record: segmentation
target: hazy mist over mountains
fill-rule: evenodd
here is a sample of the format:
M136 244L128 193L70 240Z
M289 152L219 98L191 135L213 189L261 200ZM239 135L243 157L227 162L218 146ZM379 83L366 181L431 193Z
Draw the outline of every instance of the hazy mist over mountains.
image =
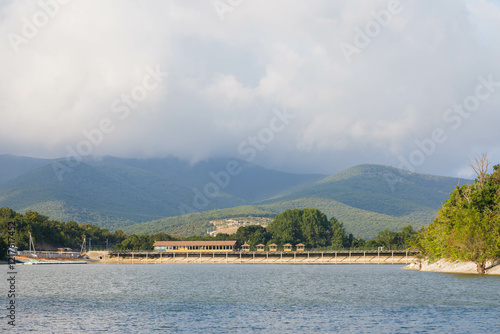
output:
M0 80L0 154L54 158L67 156L114 156L128 158L162 158L171 156L194 163L229 155L274 170L330 175L364 163L393 166L421 173L473 178L467 159L485 151L494 162L499 158L500 88L500 7L497 0L439 1L430 8L426 3L377 0L363 1L233 1L225 6L219 1L151 1L147 3L128 1L75 1L50 7L50 16L39 2L7 1L0 5L0 61L3 65ZM37 21L46 16L47 22Z
M147 233L162 231L181 234L186 233L182 225L187 223L186 218L164 219L191 213L192 232L199 233L206 231L206 224L215 217L224 218L243 216L262 216L271 217L289 208L315 207L341 220L349 231L367 238L382 229L398 229L408 224L419 226L429 224L440 206L447 198L456 185L471 182L468 180L412 173L391 167L378 165L360 165L330 176L318 174L295 174L266 169L242 160L227 158L213 159L193 164L175 158L153 159L126 159L109 157L81 162L61 172L57 167L66 160L50 160L0 155L0 170L0 206L8 206L18 211L35 210L54 219L95 224L112 229L122 228L128 231ZM226 209L221 211L210 212L215 209Z

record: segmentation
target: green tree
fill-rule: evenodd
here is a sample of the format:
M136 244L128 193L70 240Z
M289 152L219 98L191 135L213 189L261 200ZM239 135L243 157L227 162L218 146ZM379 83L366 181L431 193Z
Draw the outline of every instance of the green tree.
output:
M96 243L105 244L107 239L111 245L121 242L127 237L122 231L116 231L112 233L106 229L100 228L94 225L79 225L75 222L71 221L66 223L58 221L51 220L47 217L33 211L29 211L24 214L20 214L8 208L0 208L0 227L2 231L7 231L8 222L15 222L16 226L16 230L13 237L19 250L25 250L29 248L29 233L31 233L35 242L36 250L54 250L58 247L69 247L75 249L79 249L82 241L82 235L86 234L88 241L91 237L93 245ZM4 233L3 240L8 241Z
M309 248L322 247L330 245L331 235L331 227L330 223L325 215L317 209L309 208L305 209L293 209L287 210L276 216L274 220L267 226L266 230L272 234L272 241L279 245L280 247L287 243L294 245L300 243L304 243Z
M400 233L400 240L403 247L406 248L410 247L410 243L417 237L418 232L414 230L414 229L412 225L408 225L404 227L403 227Z
M351 247L351 243L349 239L349 236L347 235L342 223L337 220L337 219L333 217L330 219L331 233L331 246L335 249L342 249Z
M259 225L250 225L248 226L243 226L239 227L236 233L232 235L237 242L242 246L246 241L252 248L256 248L256 245L261 244L267 244L272 236L267 230L267 229Z
M483 274L485 270L486 261L500 257L500 165L496 165L492 174L488 175L486 171L488 164L484 155L476 160L475 170L478 176L474 184L459 186L451 192L450 199L443 204L435 220L427 229L423 229L419 234L414 244L426 256L432 261L441 258L476 262L477 272Z
M398 233L398 232L387 230L382 230L384 231L380 231L375 239L377 243L384 247L391 250L391 246L394 247L400 244L400 237Z
M384 247L388 249L402 248L406 248L410 247L411 240L416 239L417 233L411 225L407 225L399 232L388 230L384 230L379 232L375 238L366 242L366 247L371 249L379 247Z

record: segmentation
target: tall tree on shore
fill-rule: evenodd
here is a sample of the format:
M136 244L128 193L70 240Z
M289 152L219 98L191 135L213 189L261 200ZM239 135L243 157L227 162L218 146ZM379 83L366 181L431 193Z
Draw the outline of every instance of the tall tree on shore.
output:
M331 237L331 226L325 214L316 209L310 208L304 209L293 209L287 210L277 216L268 226L266 230L272 234L272 241L281 246L287 243L294 245L300 242L304 243L309 248L329 246Z
M339 221L334 217L333 216L330 220L331 230L331 244L334 249L342 249L351 247L351 244L350 244L348 235L347 235L342 223Z
M259 225L251 225L247 226L243 226L239 227L237 231L234 235L235 238L241 246L247 241L251 248L256 248L256 244L267 244L271 238L271 234L263 227Z
M488 176L487 171L489 164L486 155L480 155L471 165L476 173L477 177L474 184L459 186L451 192L450 199L444 203L433 223L426 229L421 232L415 242L416 246L421 249L422 253L431 260L442 258L475 262L477 266L477 272L483 274L485 271L486 261L500 257L500 165L496 165L492 174Z

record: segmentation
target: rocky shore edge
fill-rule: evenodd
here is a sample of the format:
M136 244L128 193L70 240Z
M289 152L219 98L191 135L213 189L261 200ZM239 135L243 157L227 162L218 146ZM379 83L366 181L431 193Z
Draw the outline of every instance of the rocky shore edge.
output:
M455 273L462 274L477 274L477 265L473 262L451 261L444 259L431 263L426 259L422 259L424 260L419 260L412 263L407 266L403 267L403 269L415 270L419 271L428 272ZM487 262L485 275L500 275L500 259L495 260Z

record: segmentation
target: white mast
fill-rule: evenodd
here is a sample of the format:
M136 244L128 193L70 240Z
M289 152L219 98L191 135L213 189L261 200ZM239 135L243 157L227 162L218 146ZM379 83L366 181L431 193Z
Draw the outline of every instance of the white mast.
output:
M36 256L36 252L33 240L31 233L30 231L29 234L29 252L31 253L33 252Z
M85 235L81 236L83 237L83 241L81 247L81 253L85 253L87 252L86 247L86 237Z

